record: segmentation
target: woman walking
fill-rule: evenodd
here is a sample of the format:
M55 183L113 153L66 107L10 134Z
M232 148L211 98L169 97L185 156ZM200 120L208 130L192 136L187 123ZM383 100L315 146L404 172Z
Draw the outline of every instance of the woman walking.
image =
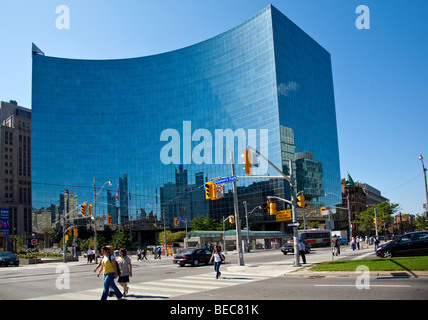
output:
M220 248L216 246L214 246L214 249L211 257L209 263L211 263L214 259L214 269L216 272L216 279L218 279L220 277L221 273L219 269L220 269L220 265L225 259L225 258L221 252Z
M118 263L120 271L120 275L118 281L118 282L124 289L123 294L125 297L128 293L129 288L128 285L129 281L129 277L132 277L132 267L131 260L127 254L127 250L123 248L119 250L119 254Z
M109 293L109 289L111 286L118 300L122 299L123 295L117 287L114 280L118 276L118 272L114 255L111 254L108 247L104 246L101 250L102 254L103 254L103 258L101 262L101 267L99 271L97 276L99 276L102 270L104 274L104 289L102 295L101 300L106 300Z

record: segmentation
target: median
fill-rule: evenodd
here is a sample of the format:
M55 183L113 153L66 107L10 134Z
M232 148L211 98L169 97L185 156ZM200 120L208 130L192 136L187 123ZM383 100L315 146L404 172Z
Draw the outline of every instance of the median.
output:
M340 260L332 262L323 262L312 267L309 271L320 272L349 271L355 271L357 267L362 265L367 266L370 271L428 271L428 256L418 256L416 257L398 257L387 259L379 259L381 258L373 259L345 260Z

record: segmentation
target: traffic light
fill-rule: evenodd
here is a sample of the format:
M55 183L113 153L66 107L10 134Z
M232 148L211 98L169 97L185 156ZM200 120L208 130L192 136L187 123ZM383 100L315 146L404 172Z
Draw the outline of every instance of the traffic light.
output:
M272 215L276 215L277 213L276 207L276 203L272 202L270 202L269 205L269 214Z
M76 228L73 229L74 235L74 237L78 237L78 229Z
M298 200L297 205L302 208L306 207L305 206L305 198L303 194L299 196L298 195L297 200Z
M205 183L205 191L206 199L217 200L216 193L216 185L211 181Z
M245 173L249 175L252 175L253 173L253 167L258 167L258 159L256 153L253 152L248 149L244 149L244 153L242 156L244 159L244 165Z
M82 216L86 216L87 204L88 203L82 203L81 206L81 214Z
M244 149L244 155L243 153L244 161L244 165L245 173L249 175L252 175L253 171L252 173L251 151L247 149Z
M91 216L92 214L92 210L93 206L90 204L89 203L88 210L88 215Z
M110 225L112 224L112 219L111 215L108 215L107 218L107 224Z
M269 213L269 202L264 202L262 206L262 209L263 215L268 215Z
M179 224L178 218L174 218L174 226L178 226Z
M230 217L229 215L229 222L232 224L236 223L235 222L235 218L232 214Z

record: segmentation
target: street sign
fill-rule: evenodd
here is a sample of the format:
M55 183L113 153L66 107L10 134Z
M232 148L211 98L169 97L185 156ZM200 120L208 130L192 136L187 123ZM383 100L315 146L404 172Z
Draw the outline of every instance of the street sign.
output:
M220 198L224 197L224 184L216 184L216 198Z
M291 215L291 210L285 210L281 211L277 211L276 216L276 221L283 221L292 220Z
M216 184L221 184L237 181L237 176L229 176L231 177L220 178L213 181Z
M37 239L31 239L31 245L37 245Z
M287 224L288 227L299 227L300 225L300 223L298 222L294 223Z

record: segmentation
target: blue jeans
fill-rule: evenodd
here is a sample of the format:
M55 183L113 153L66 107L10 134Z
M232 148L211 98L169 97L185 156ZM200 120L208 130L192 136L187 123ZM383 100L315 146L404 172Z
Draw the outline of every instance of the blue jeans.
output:
M122 293L120 291L117 287L114 281L114 273L107 273L109 274L105 274L104 284L104 288L101 300L107 300L108 295L109 291L109 288L112 287L117 298L119 299L123 297Z
M216 272L216 278L218 278L220 274L219 268L220 269L221 262L214 262L214 269Z

